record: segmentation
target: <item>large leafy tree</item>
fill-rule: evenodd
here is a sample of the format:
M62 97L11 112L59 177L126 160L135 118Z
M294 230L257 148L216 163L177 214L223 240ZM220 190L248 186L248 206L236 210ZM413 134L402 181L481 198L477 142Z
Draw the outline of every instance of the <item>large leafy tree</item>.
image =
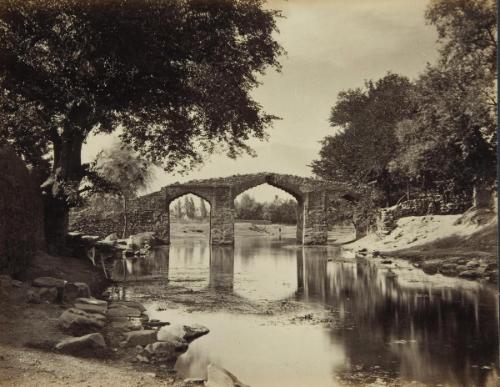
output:
M325 137L322 141L322 147L320 151L320 158L312 162L312 169L315 174L323 178L345 181L349 181L355 184L362 185L373 182L386 193L386 201L391 202L391 189L395 182L388 172L388 166L394 155L397 145L395 134L395 126L400 120L408 119L413 115L415 108L413 101L413 86L407 78L396 74L389 74L375 82L371 81L367 82L364 89L358 88L340 92L336 103L331 110L330 121L331 126L336 130L336 134Z
M439 0L431 3L426 12L426 17L437 29L439 34L440 56L437 65L428 66L416 83L415 103L418 107L417 112L411 120L402 122L398 125L397 134L400 150L392 165L393 171L402 171L410 177L428 182L439 180L449 181L455 190L469 190L474 186L490 184L496 175L495 163L496 155L496 91L497 19L496 2L489 0Z
M275 117L263 112L260 105L251 98L250 91L258 85L258 76L269 67L279 68L278 57L283 50L274 39L276 11L265 9L261 0L5 0L0 3L0 113L1 117L0 140L11 142L26 159L35 166L46 168L46 176L51 175L51 183L44 186L50 199L51 229L54 239L60 239L66 233L68 209L88 171L81 161L82 145L91 133L110 133L120 128L121 139L148 160L162 165L168 171L188 169L203 160L204 154L223 149L231 157L250 150L245 141L252 137L264 138L266 129Z

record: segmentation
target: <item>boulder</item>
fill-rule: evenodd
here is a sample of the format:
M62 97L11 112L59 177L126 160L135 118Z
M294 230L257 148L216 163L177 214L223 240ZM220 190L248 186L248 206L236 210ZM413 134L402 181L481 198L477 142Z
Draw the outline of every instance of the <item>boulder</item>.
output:
M430 261L431 262L422 262L420 266L424 273L429 274L436 274L438 271L439 266L438 263Z
M62 313L58 321L59 326L63 329L75 335L92 333L100 330L104 328L106 319L102 314L90 313L74 308L70 308Z
M175 361L181 354L187 350L188 346L185 341L179 341L173 340L168 342L162 341L153 343L146 346L142 355L148 356L149 361L156 363L159 362L168 362Z
M96 305L107 306L108 304L108 302L106 301L88 297L80 297L75 300L76 302L81 303L92 305Z
M63 297L63 301L69 303L74 301L75 299L79 297L79 290L77 286L73 283L66 283L64 287Z
M40 287L51 287L63 289L65 285L66 281L59 279L51 277L40 277L33 280L33 286Z
M240 381L232 374L228 371L222 368L212 364L207 366L207 380L205 384L206 387L249 387Z
M184 328L185 333L184 335L184 339L188 341L192 341L193 340L209 333L209 329L199 324L188 325L190 326L185 325Z
M457 265L453 263L443 263L439 269L439 272L444 275L451 276L453 276L457 274Z
M141 303L134 301L116 301L118 302L114 302L109 305L109 308L112 308L123 307L123 306L140 310L141 312L145 312L147 310L146 309Z
M123 345L127 347L131 347L139 345L140 346L145 346L153 343L157 341L157 330L140 330L138 331L127 332L125 335L125 340Z
M42 302L38 293L38 291L29 289L31 290L28 290L26 296L28 304L29 303L38 304Z
M108 349L105 342L104 337L99 333L94 333L86 335L80 337L68 338L62 340L56 344L55 349L63 353L75 355L86 356L97 356L99 357L108 353Z
M53 287L43 287L37 290L41 303L42 302L55 303L58 299L58 292L57 288Z
M158 336L157 334L158 341L169 341L173 340L182 341L186 341L188 342L200 337L209 333L209 329L199 324L187 325L183 325L175 324L162 327L158 330Z
M461 278L470 279L476 279L482 277L484 273L484 270L478 269L472 269L463 271L459 273L459 277Z
M165 326L159 329L158 332L157 337L158 341L171 341L173 340L184 341L185 330L183 325L175 324L171 325Z
M467 270L478 268L480 266L480 262L476 260L472 260L468 262L467 262L465 266L466 266Z
M95 305L83 303L75 302L74 307L80 310L90 313L98 313L104 315L106 314L108 309L106 305Z
M142 312L138 309L132 308L122 305L121 306L113 307L110 306L107 312L108 316L111 317L140 317Z

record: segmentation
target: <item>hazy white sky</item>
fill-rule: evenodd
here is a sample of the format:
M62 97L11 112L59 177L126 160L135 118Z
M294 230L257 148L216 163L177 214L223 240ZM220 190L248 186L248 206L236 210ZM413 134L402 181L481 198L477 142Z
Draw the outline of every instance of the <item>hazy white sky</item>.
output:
M278 20L280 32L276 37L287 51L287 56L281 58L282 73L270 72L262 78L263 84L252 94L266 111L281 117L269 131L269 141L264 143L256 141L252 143L258 155L255 159L247 156L232 161L223 155L215 155L202 167L185 176L172 176L159 171L150 191L156 190L163 186L173 182L235 174L267 171L307 176L312 175L307 165L316 158L320 147L319 141L325 136L334 133L328 122L329 113L339 91L363 86L365 80L382 78L389 71L415 78L424 68L427 62L434 62L437 56L435 41L437 37L434 27L426 25L424 15L428 0L269 0L269 7L282 10L285 18ZM115 139L111 136L94 136L89 139L83 151L84 162L93 159L99 150L111 144ZM265 185L252 190L253 195L262 200L271 200L278 191Z

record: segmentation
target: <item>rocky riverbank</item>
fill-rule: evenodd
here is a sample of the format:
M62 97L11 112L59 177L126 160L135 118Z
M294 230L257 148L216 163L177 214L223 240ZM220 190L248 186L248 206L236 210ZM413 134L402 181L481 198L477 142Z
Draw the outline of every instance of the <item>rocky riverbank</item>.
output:
M187 387L197 385L217 386L222 385L243 385L232 374L212 364L207 371L207 380L184 379L173 370L177 358L188 349L190 343L197 338L209 333L209 329L199 325L170 325L168 321L150 320L142 304L130 301L97 299L93 297L91 287L99 291L103 288L92 282L100 275L87 262L67 257L45 256L45 274L51 272L67 273L67 278L47 276L28 278L38 270L32 269L23 280L17 280L5 275L0 276L0 306L3 312L0 318L0 345L2 352L0 359L0 385L133 385L167 385ZM102 378L95 374L95 370L103 371ZM76 364L72 357L77 357L83 361ZM91 286L81 280L87 276ZM68 265L75 271L67 272Z
M413 217L401 218L398 222L396 228L386 235L372 234L349 245L345 245L344 249L351 250L358 256L364 258L379 258L388 262L393 258L401 258L409 260L416 268L421 268L425 273L430 275L439 274L450 277L456 277L496 284L498 280L498 270L497 247L498 242L496 214L491 211L477 211L473 210L461 215L450 215Z

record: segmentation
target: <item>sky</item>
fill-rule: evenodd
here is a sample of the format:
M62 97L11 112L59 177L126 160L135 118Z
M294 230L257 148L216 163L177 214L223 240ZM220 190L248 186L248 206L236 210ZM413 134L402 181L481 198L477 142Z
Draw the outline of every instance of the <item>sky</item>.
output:
M155 180L147 191L152 192L173 182L267 171L305 176L312 176L309 164L318 157L321 139L336 132L328 122L329 113L340 91L352 88L363 87L365 80L381 78L389 72L405 75L414 80L424 69L427 62L433 63L437 59L436 32L434 27L426 24L423 14L429 0L269 0L267 7L281 10L284 17L277 20L280 33L275 35L277 40L285 49L288 55L281 57L282 69L281 74L271 70L261 78L262 85L252 93L256 101L260 103L266 112L281 117L268 132L268 142L250 141L258 157L243 156L233 161L224 155L214 155L201 167L184 176L167 174L157 169ZM117 139L114 135L91 136L83 148L82 161L91 161L100 150L109 146ZM272 200L276 194L285 198L283 192L268 186L260 186L246 192L260 200Z

